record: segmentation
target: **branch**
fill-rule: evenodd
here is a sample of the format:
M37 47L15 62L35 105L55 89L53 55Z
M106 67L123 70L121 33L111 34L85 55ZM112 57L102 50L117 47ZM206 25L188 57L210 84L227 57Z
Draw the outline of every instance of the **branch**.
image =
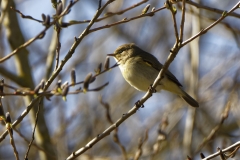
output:
M38 120L39 110L40 112L40 107L42 100L41 98L38 103L38 108L36 114L35 122L32 134L32 139L29 144L28 147L27 151L26 152L24 160L25 158L25 160L28 159L28 154L32 145L33 142L35 138L35 132Z
M207 10L221 14L226 11L222 10L219 9L215 8L214 8L199 4L195 2L188 0L185 2L187 3L194 6L198 8L206 9ZM240 14L234 13L229 13L229 16L231 16L235 17L240 18Z
M15 74L11 72L6 68L0 66L0 72L2 76L4 76L14 82L20 86L24 86L26 83L23 81L25 80Z
M142 145L143 147L143 144L147 141L148 137L148 128L145 132L145 133L144 137L140 138L139 140L138 149L135 154L134 159L135 160L139 160L142 154L143 150Z
M115 0L110 0L106 2L106 3L101 9L97 10L97 11L93 18L86 28L78 38L75 38L75 42L74 43L71 47L66 56L64 57L59 66L54 72L51 77L50 77L46 83L46 84L44 88L44 90L46 90L57 76L59 74L63 67L66 63L72 56L74 54L75 50L80 43L83 39L83 38L89 34L89 31L91 27L95 22L97 19L101 14L108 4L112 3Z
M182 3L182 15L180 27L180 34L179 41L182 42L183 40L184 27L185 19L185 6L186 0L183 0Z
M61 84L52 90L46 91L42 91L42 86L44 86L45 81L41 81L35 88L36 89L24 88L19 88L9 85L5 83L1 84L4 87L14 90L14 92L10 93L6 93L2 91L0 92L0 96L25 96L30 95L35 96L37 95L43 97L43 96L50 97L54 95L57 96L62 96L62 92L59 92L58 89L56 90L57 87L58 88L62 90L64 89L62 85L61 87ZM102 71L101 66L100 64L100 68L94 71L96 72L94 76L92 76L92 79L90 83L92 83L96 78L97 77L118 66L118 64L117 63L110 67L109 66L103 70ZM108 83L108 82L96 88L90 89L85 90L87 91L98 91L102 89L109 84ZM84 82L84 81L77 82L73 81L75 82L68 85L66 86L69 87L75 86L81 84L85 83ZM68 94L76 94L84 92L81 88L74 91L66 93Z
M207 157L202 160L209 160L218 156L222 153L221 152L223 153L228 152L230 151L235 153L240 147L240 141L238 141L238 142L230 146L229 147L217 152L213 154L208 156L209 157Z
M116 128L114 133L113 138L114 142L119 146L122 152L123 156L124 159L126 160L128 159L127 156L126 150L122 143L120 142L118 134L118 128ZM109 104L103 101L101 96L99 99L100 102L106 110L106 117L109 123L112 124L113 124L113 123L110 113L110 108Z
M33 145L36 149L45 153L50 157L53 159L58 159L50 153L43 149L35 143L32 143L32 147ZM30 143L30 140L29 140L19 131L15 128L13 128L16 134L17 133L24 141L25 142L28 144Z
M37 22L42 23L43 21L36 19L31 16L27 15L24 15L23 13L16 9L12 7L9 8L20 14L21 17L25 19L29 19Z
M168 0L167 0L164 5L167 6L165 7L171 11L171 14L172 16L174 27L175 36L176 40L176 44L180 43L179 42L179 37L177 25L175 14L176 16L177 12L177 11L174 5Z
M107 5L114 1L115 0L110 0L99 10L98 10L92 20L87 27L79 37L80 38L77 38L75 42L62 62L58 68L53 74L47 82L43 90L45 91L50 85L54 79L55 79L58 74L62 69L62 68L68 60L72 55L74 53L75 49L79 44L84 37L88 34L88 31L95 21L100 15ZM17 126L29 112L35 105L39 100L39 98L42 98L42 96L38 96L38 97L32 100L31 102L22 113L17 120L16 119L12 125L12 127L13 127ZM4 140L8 133L7 129L0 137L0 142ZM66 11L67 13L67 9L69 9L72 5L71 6L69 5L62 13L59 17L63 16ZM79 0L75 0L73 3L77 2ZM107 84L103 85L104 86ZM99 89L98 87L97 89Z
M131 6L127 8L120 11L114 12L108 12L103 16L105 17L99 18L94 22L99 22L103 20L113 16L116 15L120 15L128 11L141 5L142 4L147 2L148 1L150 0L142 0L142 1ZM73 20L68 22L62 22L67 26L69 26L77 24L89 23L91 20L88 20L78 21Z
M207 137L205 138L204 139L201 144L200 144L195 152L196 153L200 151L207 143L208 142L213 139L214 136L223 124L224 122L228 117L230 109L232 104L232 100L235 93L236 92L234 92L237 87L237 84L235 84L232 86L232 90L229 96L226 104L223 111L222 110L221 118L218 124L218 125L215 126L211 131ZM235 80L236 82L240 71L238 71L235 75L234 81Z
M89 30L89 33L95 32L95 31L107 28L111 28L110 27L125 23L129 22L133 20L138 19L140 18L149 16L150 17L154 15L154 13L155 13L164 9L166 9L165 5L164 7L162 7L158 9L152 11L148 13L142 14L138 16L134 17L127 19L129 18L125 18L117 22L111 23L113 24L108 24L100 27L94 28Z
M185 41L181 44L181 48L182 47L187 44L201 35L205 34L205 33L216 25L229 15L235 10L239 8L240 2L239 2L228 12L223 12L221 17L216 21L212 24L206 28L200 31L199 33Z
M66 8L59 16L55 17L54 16L54 21L49 24L46 25L45 29L42 30L38 35L33 38L32 38L23 44L21 45L9 54L6 56L0 59L0 63L2 63L13 56L14 55L19 51L24 48L28 46L32 43L38 39L40 39L44 37L45 36L45 32L53 25L56 24L56 23L59 19L67 14L72 6L80 0L75 0L75 1L70 3Z
M29 112L35 104L36 103L37 103L40 97L36 97L38 98L32 100L31 102L22 113L18 118L18 119L13 122L15 123L12 123L12 128L16 127L23 119ZM8 133L7 129L0 137L0 142L4 140Z

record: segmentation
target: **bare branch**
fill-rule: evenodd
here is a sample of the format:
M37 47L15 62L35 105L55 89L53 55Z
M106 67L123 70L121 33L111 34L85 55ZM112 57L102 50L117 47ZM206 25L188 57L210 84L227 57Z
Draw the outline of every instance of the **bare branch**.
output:
M223 12L223 15L216 21L206 28L200 31L199 33L185 41L181 44L181 48L182 47L187 44L201 35L205 34L205 33L219 23L231 13L235 10L239 8L240 2L239 2L228 12Z

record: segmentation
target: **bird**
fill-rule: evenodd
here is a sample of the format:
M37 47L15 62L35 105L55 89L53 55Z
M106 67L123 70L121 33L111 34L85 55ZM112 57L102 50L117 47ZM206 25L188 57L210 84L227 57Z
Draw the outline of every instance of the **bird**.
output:
M114 57L114 58L118 64L123 77L131 86L140 91L148 92L149 86L153 84L155 80L163 66L158 60L156 57L149 53L143 50L133 43L127 43L129 44L124 44L120 46L115 50L113 54L108 54L108 56L110 56ZM195 107L199 107L199 106L198 102L189 95L182 89L182 85L181 84L173 74L168 70L165 73L164 77L159 83L156 88L156 91L159 92L162 90L165 90L175 94L179 96L189 104L190 106Z

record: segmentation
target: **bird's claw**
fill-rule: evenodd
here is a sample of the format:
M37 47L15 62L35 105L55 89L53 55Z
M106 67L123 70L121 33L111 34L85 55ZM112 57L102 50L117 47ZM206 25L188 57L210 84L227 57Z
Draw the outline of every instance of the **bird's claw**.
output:
M140 103L140 100L139 100L134 104L139 108L141 108L139 107L144 108L144 105Z
M149 87L150 92L152 93L156 93L157 92L155 88L152 87L152 83Z

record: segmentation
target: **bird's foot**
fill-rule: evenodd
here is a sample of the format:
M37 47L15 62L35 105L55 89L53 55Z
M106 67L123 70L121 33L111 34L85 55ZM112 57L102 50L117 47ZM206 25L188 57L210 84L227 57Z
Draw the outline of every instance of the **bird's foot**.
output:
M152 84L151 84L148 89L150 89L148 90L152 93L156 93L157 92L156 89L155 90L152 86Z
M139 107L144 108L144 104L141 104L140 101L139 99L135 104L138 108L141 108Z

